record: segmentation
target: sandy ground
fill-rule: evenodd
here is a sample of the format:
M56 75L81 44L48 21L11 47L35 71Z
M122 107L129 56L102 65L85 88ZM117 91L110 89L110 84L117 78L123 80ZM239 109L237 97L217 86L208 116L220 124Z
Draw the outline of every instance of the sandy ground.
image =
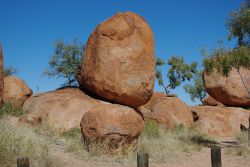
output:
M51 155L57 159L60 164L60 166L69 167L83 166L90 167L118 167L127 166L136 167L136 164L124 165L116 163L104 162L99 162L101 161L96 162L90 161L92 162L87 162L81 159L75 155L61 150L60 146L58 147L51 147L50 151ZM204 147L200 152L196 152L187 157L183 157L183 158L174 162L170 163L157 164L153 164L149 162L149 166L152 167L211 167L211 149L209 148ZM222 167L250 167L250 160L245 157L226 155L224 149L222 149Z

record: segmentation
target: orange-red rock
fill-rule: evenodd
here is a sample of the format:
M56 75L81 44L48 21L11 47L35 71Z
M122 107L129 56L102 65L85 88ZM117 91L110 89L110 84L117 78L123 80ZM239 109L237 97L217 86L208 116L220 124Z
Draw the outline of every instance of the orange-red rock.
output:
M94 140L103 140L103 139L111 141L115 144L122 142L125 143L133 143L137 138L141 132L144 124L142 116L133 109L129 107L116 104L107 104L98 106L90 110L83 115L81 123L81 129L83 137L84 137L85 141Z
M214 106L224 106L222 103L214 99L213 97L210 96L206 97L203 101L203 105Z
M152 107L152 112L143 113L144 118L149 119L155 120L155 121L164 125L165 127L170 128L171 128L178 124L182 124L186 126L191 126L193 122L193 118L192 116L191 109L186 104L176 97L161 97L161 98L156 101L156 102Z
M195 106L197 107L192 107L192 111L196 113L198 117L198 119L195 123L198 128L199 128L204 132L210 135L218 137L231 137L236 135L241 131L240 126L241 128L241 123L244 127L248 128L248 119L250 115L250 111L241 108L229 107L224 107L204 106Z
M234 106L249 107L250 105L250 95L247 90L248 88L250 92L250 71L249 69L241 68L239 72L235 69L234 69L230 72L229 72L228 76L224 76L221 74L215 71L208 75L205 71L203 75L204 85L206 89L206 90L209 94L211 96L217 100L225 105L230 106Z
M152 30L143 18L132 12L127 12L123 13L118 13L107 20L99 24L89 38L85 50L81 72L80 82L86 89L107 100L121 104L136 107L147 103L153 92L155 76L154 47L154 43Z
M27 99L31 96L33 92L32 91L26 83L22 80L16 77L10 76L4 78L4 89L3 100L6 104L6 102L10 102L12 104L17 107L21 107Z
M82 117L84 113L96 106L104 104L105 103L94 99L86 94L80 90L76 88L65 88L67 89L58 90L40 94L34 95L27 100L24 105L23 110L28 113L20 118L20 121L31 124L45 123L53 126L56 130L61 131L65 131L71 128L80 128L80 122Z
M153 92L153 94L149 101L145 104L142 106L140 106L150 110L152 109L152 107L157 101L158 100L162 98L167 97L167 95L165 93L161 92Z

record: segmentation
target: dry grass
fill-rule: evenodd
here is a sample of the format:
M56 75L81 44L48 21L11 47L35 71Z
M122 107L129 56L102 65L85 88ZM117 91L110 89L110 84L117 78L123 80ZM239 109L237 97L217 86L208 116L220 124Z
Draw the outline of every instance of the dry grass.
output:
M149 153L150 158L151 162L160 163L168 161L174 160L179 157L196 151L200 151L202 147L201 145L204 141L208 141L212 139L209 138L194 127L188 128L181 125L176 125L176 127L171 130L167 130L160 128L159 129L159 134L157 133L153 138L152 135L147 134L148 130L144 130L140 137L137 145L136 152L145 152ZM148 129L155 129L151 126L155 127L157 125L153 125L152 122L146 122L145 124L145 128Z
M237 135L237 140L239 144L239 146L230 148L226 148L225 152L227 155L231 155L238 156L249 157L250 159L250 147L248 147L248 133L246 132L242 132Z
M139 137L137 144L134 146L128 147L124 149L124 147L120 147L116 150L115 154L107 154L108 150L108 141L96 142L91 143L89 147L89 152L85 149L80 131L80 129L72 129L65 133L61 136L66 140L67 146L67 151L79 154L83 158L87 161L105 161L119 163L124 164L122 165L135 164L136 162L136 154L139 152L147 152L150 157L150 161L154 163L162 163L166 162L173 161L178 157L183 156L196 151L200 151L202 147L201 145L203 141L207 141L212 140L209 138L194 127L190 128L185 127L181 125L177 126L171 130L166 130L162 128L156 123L153 121L145 121L145 127L142 133Z
M32 167L33 166L45 166L46 161L48 152L48 147L46 143L47 142L43 140L38 136L30 129L26 127L20 126L22 125L17 126L10 124L7 120L5 116L3 116L0 120L0 132L1 130L0 137L0 164L10 164L14 165L16 162L16 158L19 157L29 157L31 162Z

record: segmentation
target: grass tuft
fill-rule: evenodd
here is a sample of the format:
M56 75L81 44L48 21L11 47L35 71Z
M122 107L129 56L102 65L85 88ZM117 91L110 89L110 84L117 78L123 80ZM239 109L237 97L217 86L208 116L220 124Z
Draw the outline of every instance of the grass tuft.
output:
M250 147L248 147L248 133L246 132L242 132L237 135L237 140L239 144L240 145L236 147L226 148L226 149L225 153L229 155L233 155L238 156L249 157L250 159Z
M159 136L156 138L152 138L142 134L139 138L137 145L137 147L135 152L147 152L149 155L152 162L158 163L167 161L171 159L174 159L180 155L184 153L190 153L196 151L200 151L202 147L201 144L203 142L212 140L210 139L209 138L194 127L190 128L188 128L182 125L176 125L173 129L169 130L161 129L160 127L159 132ZM143 131L145 132L149 131L147 129ZM149 128L146 125L145 128Z
M20 125L19 126L13 125L7 121L7 120L4 115L0 120L0 132L1 130L0 137L0 167L2 163L3 165L10 164L15 164L17 156L18 157L29 157L29 158L31 162L32 166L41 166L41 164L46 162L48 151L48 146L45 141L35 134L31 129L24 127Z
M160 128L157 122L152 120L147 120L146 122L145 120L144 128L141 134L141 136L143 136L150 139L154 139L159 137L160 133Z
M25 113L21 108L15 107L15 106L10 103L12 102L6 102L2 107L1 109L0 107L0 117L1 117L8 114L11 115L15 116L19 116Z

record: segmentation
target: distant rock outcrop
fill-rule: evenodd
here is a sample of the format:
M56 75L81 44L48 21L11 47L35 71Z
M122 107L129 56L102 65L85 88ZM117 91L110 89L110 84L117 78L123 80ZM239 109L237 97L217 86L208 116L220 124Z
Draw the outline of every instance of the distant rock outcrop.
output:
M4 78L4 88L3 101L6 102L4 103L9 102L13 105L17 107L22 107L22 106L27 99L31 96L33 92L32 91L26 83L22 80L16 77L10 76Z
M168 97L164 96L166 97L161 97L157 99L153 105L152 103L151 111L153 112L149 112L143 113L144 118L147 119L155 120L157 122L164 125L167 128L173 128L175 125L182 124L186 126L191 126L193 122L193 119L190 107L186 105L186 104L176 97Z
M153 92L155 77L154 45L153 33L151 29L144 19L136 14L131 12L127 12L123 13L118 13L98 25L89 38L86 45L81 72L81 77L79 77L79 81L86 89L103 98L103 99L124 105L135 107L142 105L148 102Z
M204 132L210 135L218 137L229 137L236 136L241 130L241 126L248 128L249 124L248 119L250 115L250 111L241 108L231 107L224 107L204 106L195 106L197 107L192 107L192 112L193 112L197 115L198 119L194 124Z
M33 125L41 123L45 123L54 126L57 130L61 131L65 131L71 128L80 128L80 124L82 116L89 110L96 106L100 105L105 103L92 98L80 90L76 88L68 88L45 93L34 95L27 100L24 105L23 110L28 113L24 115L20 118L21 123L22 122L28 123Z
M250 105L250 69L242 68L238 71L235 69L229 72L228 76L224 76L216 71L216 70L211 73L212 74L207 74L205 71L203 74L204 85L206 89L206 90L209 94L211 96L218 101L224 104L224 105L238 107L249 107Z
M85 140L85 141L98 140L108 140L112 147L116 146L120 143L127 144L133 144L136 140L142 130L144 125L142 116L133 109L129 107L116 104L105 104L93 108L86 113L84 115L81 122L81 128L82 134Z

